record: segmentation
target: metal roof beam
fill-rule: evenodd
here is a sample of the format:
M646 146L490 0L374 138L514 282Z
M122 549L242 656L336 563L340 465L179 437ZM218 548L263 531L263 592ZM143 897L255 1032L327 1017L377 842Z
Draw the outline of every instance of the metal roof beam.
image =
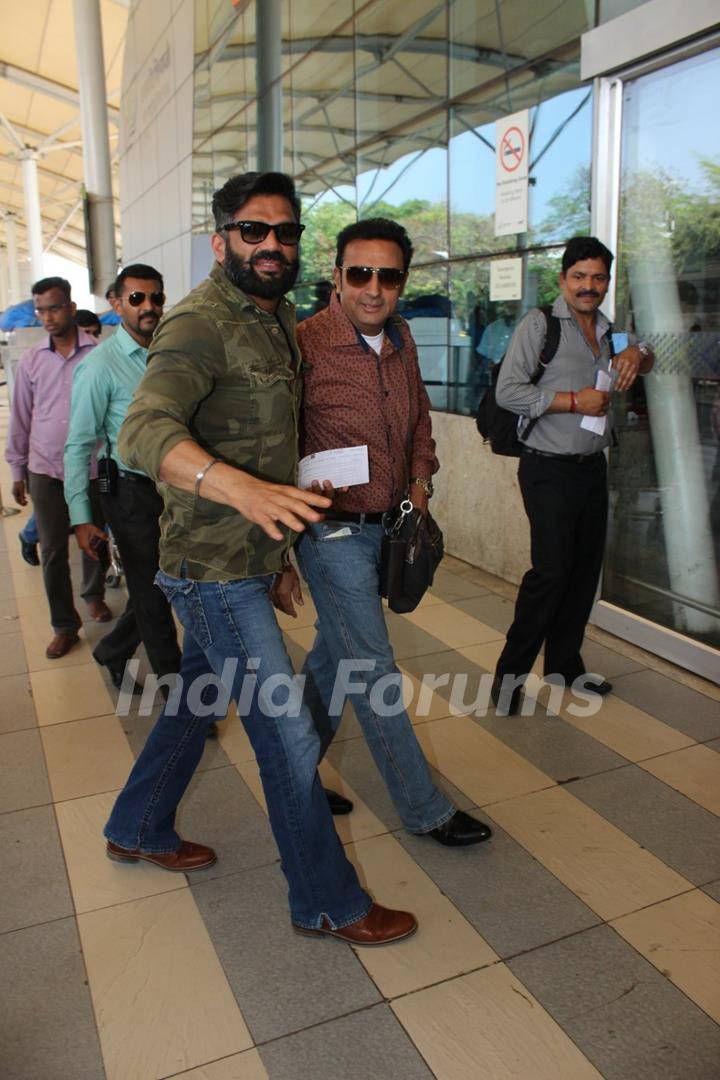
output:
M79 108L79 93L76 89L10 64L0 61L0 77L25 88ZM120 110L113 106L107 105L108 122L118 125L120 117Z
M495 49L432 38L416 37L406 42L398 49L397 44L403 38L389 34L358 34L353 36L341 37L284 39L282 43L283 55L301 55L311 51L340 54L351 53L356 50L370 53L383 63L389 54L399 51L418 55L448 56L453 60L506 68L509 61L512 66L527 59L521 55L505 54ZM256 47L254 42L228 44L221 55L216 58L216 62L229 62L236 60L254 59Z

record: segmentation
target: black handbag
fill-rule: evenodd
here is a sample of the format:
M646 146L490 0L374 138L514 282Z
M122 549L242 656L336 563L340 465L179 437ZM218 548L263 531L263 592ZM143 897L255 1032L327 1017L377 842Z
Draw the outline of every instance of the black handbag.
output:
M387 512L383 518L384 532L382 543L379 580L380 594L387 599L390 609L397 613L408 613L415 609L432 583L435 572L444 554L443 534L429 512L424 515L414 508L410 500L406 499L398 506Z

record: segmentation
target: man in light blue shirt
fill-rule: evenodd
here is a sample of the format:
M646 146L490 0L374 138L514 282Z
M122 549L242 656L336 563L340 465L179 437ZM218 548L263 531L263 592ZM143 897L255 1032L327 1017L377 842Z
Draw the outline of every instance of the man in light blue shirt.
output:
M88 462L99 440L101 502L105 520L111 529L121 555L129 596L127 609L111 632L96 647L93 654L97 662L107 668L114 686L121 688L126 662L143 641L153 672L159 677L179 671L181 656L174 622L168 602L153 581L158 568L159 518L164 506L151 479L143 473L128 468L116 452L118 433L146 366L148 347L164 309L163 277L155 268L142 264L132 264L121 271L115 283L115 307L122 320L114 335L98 346L88 360L78 366L79 377L73 379L70 421L65 451L65 496L78 543L83 552L96 559L108 536L92 523L88 484Z

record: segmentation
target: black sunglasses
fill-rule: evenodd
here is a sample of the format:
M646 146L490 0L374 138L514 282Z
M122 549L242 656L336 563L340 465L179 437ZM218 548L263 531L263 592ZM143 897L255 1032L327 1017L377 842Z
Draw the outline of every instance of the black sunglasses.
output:
M356 287L365 286L370 280L377 273L380 286L387 289L397 289L401 288L407 276L405 271L397 268L361 266L342 266L345 272L347 282L351 285Z
M218 227L226 232L239 231L243 242L250 244L257 244L265 240L271 231L273 231L279 243L289 246L297 245L306 226L299 223L290 221L277 223L273 225L260 221L234 221Z
M153 306L163 306L166 298L162 291L158 292L148 293L140 291L133 291L127 295L126 299L132 307L139 307L147 296Z

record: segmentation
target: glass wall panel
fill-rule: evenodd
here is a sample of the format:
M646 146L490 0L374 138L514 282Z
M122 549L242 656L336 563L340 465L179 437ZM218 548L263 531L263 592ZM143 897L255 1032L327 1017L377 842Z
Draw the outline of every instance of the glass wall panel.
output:
M618 411L619 445L611 454L611 516L603 585L603 599L711 645L720 645L720 372L720 128L707 122L705 106L720 78L720 50L713 50L625 84L622 147L622 197L617 271L617 328L632 330L652 343L657 359L654 371L625 396Z
M435 262L448 257L447 226L447 30L446 7L429 0L414 3L411 16L393 0L370 5L356 16L355 32L356 52L357 172L358 216L365 217L381 214L400 218L410 231L416 251L415 262Z

